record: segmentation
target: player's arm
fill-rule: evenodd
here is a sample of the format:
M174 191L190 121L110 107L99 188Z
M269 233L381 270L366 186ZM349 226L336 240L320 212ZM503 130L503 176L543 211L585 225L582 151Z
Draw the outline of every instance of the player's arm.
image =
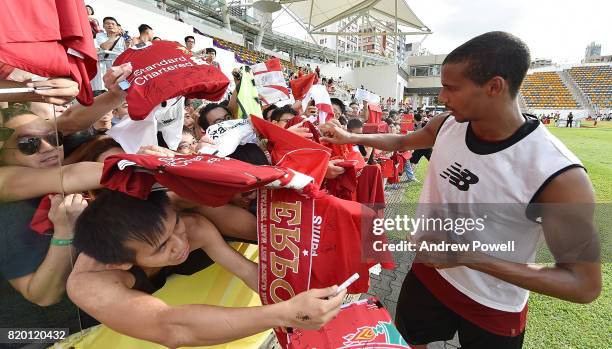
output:
M247 259L229 246L221 236L219 231L209 220L202 216L197 214L191 214L181 216L184 221L191 246L202 248L207 255L214 261L241 279L252 289L256 292L258 291L257 280L258 273L256 263Z
M439 129L448 115L446 112L433 117L425 127L414 132L408 135L392 134L357 134L349 133L336 125L331 123L327 123L321 127L322 134L325 136L320 139L323 141L340 144L358 144L386 151L424 149L433 147Z
M530 265L500 261L492 263L467 263L468 267L491 275L508 282L529 290L564 300L579 303L589 303L596 299L601 291L602 278L599 257L599 246L593 220L594 192L591 184L584 170L580 168L573 168L563 173L551 181L535 200L543 205L542 218L543 229L548 246L557 262L553 265Z
M60 176L60 167L40 169L12 166L8 166L0 167L0 202L5 201L16 201L30 199L42 196L51 193L76 193L101 188L100 181L104 164L95 162L81 162L76 164L66 165L61 167L62 176Z
M133 279L128 273L115 271L73 273L70 277L67 286L68 295L75 304L102 323L116 331L129 336L161 344L171 348L187 346L203 346L224 343L256 334L274 327L287 327L316 329L333 318L339 311L345 291L327 300L323 297L332 296L336 288L314 289L299 294L288 301L265 306L242 308L231 308L206 305L194 305L170 306L161 300L148 294L130 289L128 285Z

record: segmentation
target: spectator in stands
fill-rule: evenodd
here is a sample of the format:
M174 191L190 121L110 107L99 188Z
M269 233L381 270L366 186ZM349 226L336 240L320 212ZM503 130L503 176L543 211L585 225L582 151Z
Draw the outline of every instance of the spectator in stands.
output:
M569 128L573 127L573 119L574 117L572 112L570 112L567 117L566 127L571 127Z
M358 118L352 118L348 120L346 129L350 133L359 134L363 134L363 125L364 125L363 121ZM367 159L370 155L374 148L356 144L353 146L353 150L359 152L363 157Z
M357 102L352 101L352 102L349 103L349 107L347 110L347 116L350 118L354 118L358 116L359 108L359 106Z
M184 121L183 126L188 129L194 132L195 126L195 119L197 118L197 114L191 104L185 106L184 115Z
M317 76L317 78L320 78L320 67L317 65L315 69L315 72Z
M104 85L102 78L106 72L112 65L114 61L127 47L120 28L115 18L111 17L105 17L103 20L104 32L96 34L95 43L98 50L98 71L96 76L92 81L91 85L93 90L104 90Z
M305 68L305 73L308 74L312 73L312 69L309 63L308 63L306 67Z
M304 76L304 72L301 66L299 67L298 68L297 77L300 78L303 76Z
M216 60L215 62L216 55L216 51L214 48L210 47L211 48L206 48L205 53L206 51L206 57L205 59L207 63L214 66L218 68L220 68L219 64Z
M335 118L339 118L341 116L346 116L346 109L345 104L339 99L334 97L330 99L332 106L332 108L334 112L334 116Z
M133 45L137 45L143 43L151 42L152 41L154 36L153 31L153 30L149 25L145 24L141 24L138 28L140 36L133 38L131 44Z
M184 127L182 131L182 135L181 140L178 146L176 151L180 154L191 154L195 153L196 149L197 142L191 129Z
M195 127L196 132L195 133L197 138L201 138L205 133L209 126L214 125L223 121L233 119L233 117L230 111L227 107L217 103L210 103L200 110L198 120L198 126L200 127Z
M190 52L193 52L193 49L195 45L195 40L194 36L187 36L184 38L185 46Z
M113 110L112 125L113 126L121 121L127 117L129 117L128 112L128 105L126 101L124 101L124 102Z
M51 198L52 208L48 215L56 228L48 235L33 232L30 228L30 222L42 196L52 192L60 192L64 189L69 193L98 187L102 167L85 163L63 167L64 175L64 184L58 182L59 167L63 159L62 134L56 133L55 126L32 114L23 105L2 110L3 126L13 131L5 141L0 152L0 179L3 190L0 199L0 224L4 227L0 232L0 245L4 251L0 256L0 280L8 280L12 287L30 302L43 306L47 306L58 302L64 292L65 281L70 270L72 227L75 218L86 204L81 195L68 195L65 201L58 195Z
M347 131L351 133L362 134L363 132L363 123L360 119L354 118L352 118L348 120L347 127Z
M328 93L331 94L335 93L334 79L330 78L327 80L327 83L326 88Z
M295 117L299 115L299 113L293 109L290 105L288 105L278 108L272 112L270 121L280 127L285 128L288 121Z
M272 120L271 119L271 115L274 110L278 109L278 107L274 104L272 104L263 109L262 114L264 119L268 121Z
M85 5L88 13L88 18L92 32L94 38L96 37L97 33L102 32L102 30L98 21L95 17L93 17L95 12L94 11L93 7L89 5Z

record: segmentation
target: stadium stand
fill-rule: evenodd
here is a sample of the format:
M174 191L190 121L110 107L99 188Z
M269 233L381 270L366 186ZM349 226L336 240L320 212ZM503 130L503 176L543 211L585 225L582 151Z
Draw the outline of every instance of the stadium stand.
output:
M542 109L552 108L559 109L575 109L580 107L568 89L564 84L557 72L536 72L526 76L520 91L526 103L529 108Z
M583 66L573 67L567 71L578 86L590 101L593 106L602 109L608 109L612 108L612 66L608 65L604 66Z
M244 64L251 65L262 62L269 59L273 57L264 53L252 50L240 45L218 38L213 37L213 42L214 46L227 50L231 51L235 53L235 57L238 62ZM284 68L291 68L291 63L281 59L281 63Z

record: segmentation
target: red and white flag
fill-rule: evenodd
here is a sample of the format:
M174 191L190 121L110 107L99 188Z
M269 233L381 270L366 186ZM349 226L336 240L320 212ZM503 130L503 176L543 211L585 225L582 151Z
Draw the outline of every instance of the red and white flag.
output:
M302 101L302 106L304 113L310 102L313 101L319 112L318 118L316 121L321 125L328 121L334 117L334 113L332 107L330 97L325 86L320 84L314 84L310 89Z
M290 96L288 88L282 72L282 67L279 58L273 58L263 63L259 63L251 66L255 81L255 85L264 105L269 105L284 100L290 99Z
M315 73L312 73L297 79L291 80L289 82L291 88L291 92L296 100L300 100L304 98L304 97L311 88L317 79Z

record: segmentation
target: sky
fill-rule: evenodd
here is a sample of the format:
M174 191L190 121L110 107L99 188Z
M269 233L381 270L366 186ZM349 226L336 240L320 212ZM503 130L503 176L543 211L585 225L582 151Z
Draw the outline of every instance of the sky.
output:
M612 0L450 0L405 0L415 13L434 33L423 40L423 47L435 54L445 54L469 39L485 32L496 30L508 31L525 41L530 49L532 58L544 58L551 59L556 63L578 63L584 56L586 48L592 40L602 45L602 55L612 55ZM306 32L296 25L289 16L283 14L275 21L273 29L299 36L305 37ZM420 41L424 36L409 36L410 41Z

